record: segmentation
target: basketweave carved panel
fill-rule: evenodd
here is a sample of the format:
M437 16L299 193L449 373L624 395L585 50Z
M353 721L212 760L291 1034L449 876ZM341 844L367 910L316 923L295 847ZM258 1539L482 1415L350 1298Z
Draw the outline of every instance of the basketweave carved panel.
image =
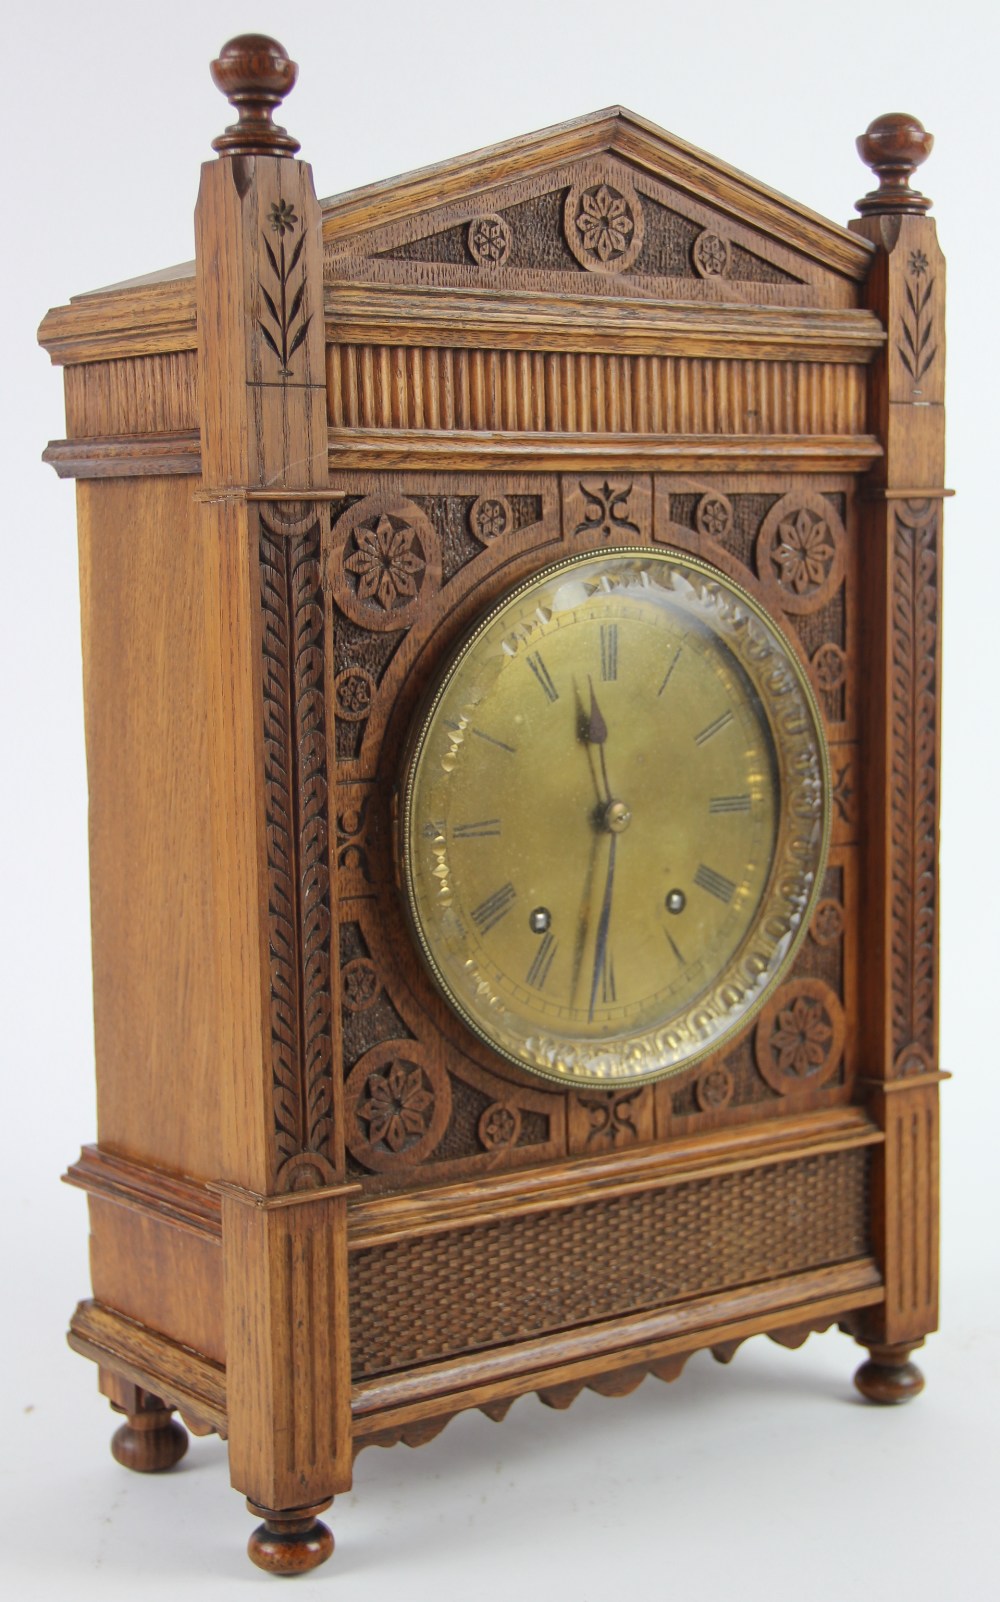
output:
M816 263L702 202L643 169L607 151L479 191L474 188L454 201L371 227L352 237L331 233L325 243L325 275L329 283L341 278L482 288L556 290L705 299L766 299L769 303L808 304L816 302L816 284L831 280Z
M624 1316L684 1298L858 1258L870 1252L870 1158L867 1149L828 1154L655 1190L354 1251L349 1259L354 1380L604 1318Z

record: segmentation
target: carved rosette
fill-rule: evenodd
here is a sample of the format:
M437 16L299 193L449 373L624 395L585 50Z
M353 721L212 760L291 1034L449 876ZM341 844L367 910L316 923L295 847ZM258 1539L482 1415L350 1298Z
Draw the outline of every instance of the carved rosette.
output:
M332 1122L331 931L326 712L324 691L325 623L321 575L321 524L314 508L283 504L266 507L259 521L259 566L261 585L264 788L267 827L271 1055L277 1185L297 1189L327 1181L334 1174L329 1162Z
M843 581L846 535L843 525L833 505L825 496L810 490L796 489L780 499L764 519L757 539L756 560L758 576L787 613L800 614L817 611L831 599Z
M487 214L476 218L469 224L467 239L469 251L480 268L498 268L504 265L510 253L512 242L512 232L509 224L501 215Z
M733 522L733 509L729 498L720 492L714 491L701 497L695 510L695 526L702 536L721 542L732 532Z
M904 502L895 510L891 538L891 695L890 822L892 1045L896 1076L906 1076L934 1063L936 1048L935 955L937 916L937 722L938 718L937 645L939 602L939 514L936 502Z
M728 1106L732 1099L735 1087L732 1074L724 1065L718 1064L707 1069L698 1078L695 1085L695 1095L699 1108L704 1112L718 1112Z
M513 530L514 524L513 513L508 499L501 495L481 495L474 501L469 511L469 525L471 533L481 543L485 545Z
M755 1032L755 1054L758 1067L765 1081L781 1095L819 1088L835 1074L842 1058L846 1037L846 1023L841 1003L831 988L816 978L797 978L782 986L761 1011Z
M581 265L591 272L622 273L631 268L638 256L644 239L644 217L640 199L624 174L616 169L614 173L593 175L593 182L580 181L570 188L564 204L564 235L571 251Z
M368 958L357 958L344 965L341 977L342 1004L348 1012L363 1012L371 1008L378 1000L381 990L381 982L375 964Z
M518 1108L510 1102L495 1102L485 1109L479 1120L477 1130L480 1142L487 1151L497 1151L512 1147L516 1144L521 1129L521 1117Z
M832 947L842 938L845 925L844 907L836 899L826 898L819 902L814 913L810 927L810 936L814 942L822 947Z
M729 242L718 234L710 230L703 230L694 241L691 248L691 260L696 272L704 279L728 277L731 255Z
M437 590L441 580L440 542L424 511L404 497L369 496L354 505L337 521L334 534L337 603L353 621L374 632L408 627L414 619L419 598L428 586Z
M451 1111L450 1080L433 1056L413 1039L395 1039L380 1043L365 1054L354 1067L345 1084L345 1134L348 1147L358 1162L374 1172L391 1172L413 1167L428 1158L438 1146L447 1126Z

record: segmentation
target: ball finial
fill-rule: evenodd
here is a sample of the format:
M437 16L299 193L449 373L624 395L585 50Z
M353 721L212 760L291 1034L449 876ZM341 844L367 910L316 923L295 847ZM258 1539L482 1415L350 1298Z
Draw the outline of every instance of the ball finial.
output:
M272 124L272 114L296 82L298 69L281 44L266 35L245 34L228 41L211 67L212 79L238 113L238 120L213 141L213 149L221 155L257 155L292 156L301 146L283 127Z
M926 160L933 146L933 137L914 116L904 113L889 113L876 118L856 141L858 153L879 179L879 188L870 192L856 203L856 209L864 215L924 214L931 205L930 199L910 188L909 181L918 166Z

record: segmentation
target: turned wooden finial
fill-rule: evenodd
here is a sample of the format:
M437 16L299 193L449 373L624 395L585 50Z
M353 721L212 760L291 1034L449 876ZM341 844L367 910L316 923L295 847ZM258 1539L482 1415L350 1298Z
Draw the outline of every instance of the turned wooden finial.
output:
M879 188L870 192L856 203L856 209L864 215L923 214L932 206L930 199L910 188L909 181L918 166L924 162L933 148L933 135L927 133L920 121L907 113L889 113L876 118L856 141L857 152L879 179Z
M272 123L272 114L292 88L297 78L298 68L280 43L267 36L245 33L227 42L211 66L212 79L238 113L238 120L213 141L213 149L222 156L251 155L292 156L301 145L283 128Z

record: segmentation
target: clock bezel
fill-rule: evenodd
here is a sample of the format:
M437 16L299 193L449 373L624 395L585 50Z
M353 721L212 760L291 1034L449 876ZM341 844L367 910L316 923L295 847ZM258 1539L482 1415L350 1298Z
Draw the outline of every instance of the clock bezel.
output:
M685 1073L734 1043L742 1036L788 973L801 946L822 893L832 833L832 791L829 755L822 713L796 649L768 611L738 581L700 557L666 546L616 546L577 552L544 565L500 595L458 641L441 664L415 718L401 767L396 842L400 870L397 875L405 920L436 994L475 1038L504 1061L531 1077L575 1091L650 1084ZM604 1073L548 1065L518 1054L489 1032L465 1005L438 962L422 924L413 868L413 804L420 761L435 726L438 709L465 661L500 615L530 592L543 587L574 568L624 559L635 562L675 563L722 589L727 595L747 606L783 654L809 714L820 771L821 838L811 882L798 922L762 987L741 1007L737 1015L702 1044L686 1051L679 1059L657 1067L616 1067ZM642 1032L642 1041L674 1029L677 1019L705 1013L703 1001L724 988L768 916L780 863L781 838L787 833L787 796L782 788L783 766L779 759L779 803L775 845L771 865L752 920L729 959L683 1011ZM763 703L768 729L777 746L773 710L739 657L735 658Z

